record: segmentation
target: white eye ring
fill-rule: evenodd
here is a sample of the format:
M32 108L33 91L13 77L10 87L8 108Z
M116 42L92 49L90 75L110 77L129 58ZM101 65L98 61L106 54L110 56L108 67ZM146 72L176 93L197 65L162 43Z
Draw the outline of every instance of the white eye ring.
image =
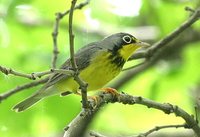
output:
M130 36L128 35L127 35L122 38L124 42L129 43L131 43L132 40Z

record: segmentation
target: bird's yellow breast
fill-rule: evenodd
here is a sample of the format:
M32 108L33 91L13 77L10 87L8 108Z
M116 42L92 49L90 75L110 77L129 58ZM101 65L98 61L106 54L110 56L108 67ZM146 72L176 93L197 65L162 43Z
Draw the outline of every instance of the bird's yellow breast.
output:
M97 90L101 88L119 74L125 62L138 47L138 46L133 44L129 44L124 46L115 54L107 51L99 51L94 54L90 61L89 65L84 69L80 71L80 75L79 75L87 84L88 82L88 91L95 90ZM74 81L73 77L71 77L63 80L62 80L56 84L56 88L57 88L59 92L63 92L68 91L77 92L79 89L79 85Z
M121 68L114 63L113 64L111 58L110 60L111 53L106 51L100 51L102 52L97 52L91 60L89 66L82 70L81 70L79 75L82 79L83 80L88 83L88 91L95 90L96 90L102 87L110 81L120 73L121 69ZM60 92L69 91L77 92L77 91L79 88L78 84L72 79L74 78L68 78L64 80L63 80L60 82L58 82L57 87Z

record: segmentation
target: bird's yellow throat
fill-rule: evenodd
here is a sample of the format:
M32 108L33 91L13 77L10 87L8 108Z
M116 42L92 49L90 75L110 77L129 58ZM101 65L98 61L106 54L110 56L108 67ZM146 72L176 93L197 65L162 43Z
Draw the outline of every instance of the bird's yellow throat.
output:
M126 61L127 61L129 57L133 54L133 52L139 48L141 47L135 44L127 44L129 45L124 45L120 50L119 48L118 54L119 52L119 56L120 56Z

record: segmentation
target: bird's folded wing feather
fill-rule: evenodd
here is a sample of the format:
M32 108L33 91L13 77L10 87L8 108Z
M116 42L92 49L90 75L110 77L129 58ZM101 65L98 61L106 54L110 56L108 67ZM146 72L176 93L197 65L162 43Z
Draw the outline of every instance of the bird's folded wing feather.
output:
M94 53L98 51L103 50L99 45L98 47L98 43L92 43L88 45L78 51L75 55L75 60L79 71L83 70L85 68L89 65L90 61L91 58ZM69 76L65 74L60 73L56 73L51 76L50 76L49 80L46 84L45 87L47 88L53 85L59 81L65 79L71 76ZM71 64L70 59L69 59L59 68L68 70L72 69L72 65Z

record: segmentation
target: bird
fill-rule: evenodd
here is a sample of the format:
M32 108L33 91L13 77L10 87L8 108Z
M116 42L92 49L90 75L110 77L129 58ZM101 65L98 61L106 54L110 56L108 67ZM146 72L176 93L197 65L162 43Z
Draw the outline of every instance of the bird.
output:
M145 48L150 45L139 40L131 34L123 32L119 32L106 37L99 41L88 44L84 46L77 51L74 56L78 71L79 71L79 76L84 82L88 83L87 91L94 91L102 88L109 82L113 79L121 72L124 65L131 55L136 52L137 49L145 47ZM73 93L77 93L80 91L80 87L74 79L73 76L69 76L64 74L58 73L54 73L49 76L49 80L37 91L31 95L31 96L14 106L13 110L17 112L21 112L29 108L36 103L46 97L57 94L61 94L69 91ZM70 60L71 59L67 59L60 68L68 70L72 68L72 64Z

